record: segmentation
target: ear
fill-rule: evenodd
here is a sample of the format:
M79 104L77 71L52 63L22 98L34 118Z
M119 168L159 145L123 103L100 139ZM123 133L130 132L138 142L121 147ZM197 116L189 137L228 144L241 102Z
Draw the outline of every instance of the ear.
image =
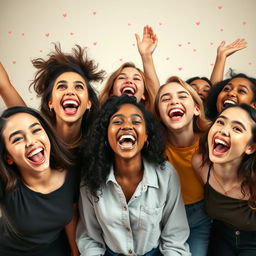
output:
M92 105L91 100L88 100L86 109L90 109Z
M53 108L52 105L52 100L51 98L48 102L48 106L50 110L51 109Z
M14 161L10 154L8 152L5 158L8 165L12 165L14 162Z
M255 109L256 109L256 102L253 102L249 105L252 107Z
M250 144L252 145L248 145L245 150L245 154L249 155L254 153L256 150L256 144Z
M194 111L194 115L197 116L199 116L201 112L201 111L198 105L195 105Z

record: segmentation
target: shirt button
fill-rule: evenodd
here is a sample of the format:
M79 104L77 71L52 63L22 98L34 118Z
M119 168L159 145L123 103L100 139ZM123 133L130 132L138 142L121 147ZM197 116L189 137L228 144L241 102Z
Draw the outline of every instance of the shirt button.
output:
M240 231L235 231L235 235L238 235L236 236L240 235Z
M133 253L131 249L129 249L128 253L131 254Z
M126 211L127 211L127 207L125 206L122 208Z
M126 227L126 229L129 233L130 232L130 228L128 227Z

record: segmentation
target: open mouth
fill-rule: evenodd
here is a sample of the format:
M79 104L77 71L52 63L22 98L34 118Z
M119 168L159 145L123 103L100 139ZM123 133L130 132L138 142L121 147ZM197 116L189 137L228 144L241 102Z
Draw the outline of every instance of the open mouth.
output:
M31 151L30 152L27 156L27 157L31 163L32 162L35 165L40 165L45 162L44 150L41 146L40 148L37 148Z
M76 114L77 110L79 106L78 102L76 100L72 100L68 99L66 101L65 99L62 103L62 105L64 112L68 115L72 115Z
M121 94L127 94L129 96L134 96L135 92L136 94L136 89L134 87L126 86L121 89Z
M121 135L118 140L118 144L122 150L130 150L134 148L136 142L136 138L132 135L128 134L130 135Z
M231 104L233 105L237 103L231 100L225 100L223 103L223 107L225 107Z
M180 109L171 109L168 114L171 119L171 120L175 121L179 121L183 116L184 115L184 111L183 111Z
M220 139L216 138L215 137L213 147L213 151L214 155L219 156L223 155L225 153L229 150L230 146L231 145L229 145L224 141Z

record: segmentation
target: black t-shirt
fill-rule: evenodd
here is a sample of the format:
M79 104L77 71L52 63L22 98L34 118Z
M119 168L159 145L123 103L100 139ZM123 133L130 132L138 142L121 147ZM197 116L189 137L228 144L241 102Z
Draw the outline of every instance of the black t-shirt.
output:
M65 240L65 235L63 235L63 229L70 221L72 217L72 207L74 202L77 202L78 196L78 187L79 187L76 168L74 166L69 169L64 184L58 189L48 194L42 194L34 191L25 186L22 182L18 182L15 191L7 193L3 190L3 186L0 180L0 199L3 217L0 220L0 255L27 255L35 256L48 255L66 255L68 246Z

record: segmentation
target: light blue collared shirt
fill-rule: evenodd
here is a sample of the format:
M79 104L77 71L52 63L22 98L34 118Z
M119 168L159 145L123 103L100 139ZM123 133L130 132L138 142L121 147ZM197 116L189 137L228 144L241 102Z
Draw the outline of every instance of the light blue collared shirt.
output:
M91 195L85 186L81 187L79 204L80 212L80 218L77 230L77 241L80 252L82 256L104 255L107 245L112 251L126 255L142 255L159 246L160 251L163 255L174 256L178 255L187 256L191 255L188 248L186 241L189 235L189 228L183 203L180 191L180 185L178 176L175 170L171 164L166 162L163 170L158 166L150 164L144 160L144 174L142 179L128 203L120 186L115 179L114 172L112 167L108 178L103 186L98 201Z

